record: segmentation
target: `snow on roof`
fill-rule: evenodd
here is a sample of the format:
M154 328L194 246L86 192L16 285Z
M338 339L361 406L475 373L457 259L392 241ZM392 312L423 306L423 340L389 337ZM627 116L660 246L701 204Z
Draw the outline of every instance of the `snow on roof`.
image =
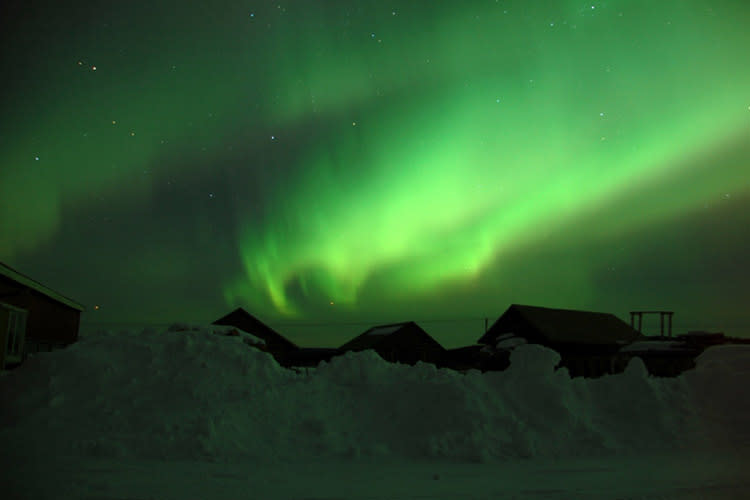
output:
M84 306L76 302L49 288L35 280L13 269L5 264L0 263L0 275L4 276L14 281L38 292L58 302L80 311L84 311Z
M688 331L688 332L678 335L678 337L724 337L724 334L721 332L696 331Z
M339 347L339 349L347 351L352 350L359 351L365 349L372 349L387 336L395 333L403 329L415 329L421 331L429 337L429 335L425 332L414 322L404 322L402 323L382 325L372 327Z
M228 314L214 321L212 325L225 325L240 328L247 332L251 332L256 336L264 339L268 345L285 350L293 350L298 348L297 345L264 323L241 307L239 307Z
M348 352L305 374L283 369L269 353L244 345L240 338L215 335L212 329L106 332L81 339L64 350L36 354L0 380L0 440L6 444L6 462L13 462L14 453L37 453L34 464L45 465L55 456L131 460L256 462L266 464L276 461L307 463L329 458L351 461L353 457L409 460L499 461L523 458L597 457L657 450L671 451L703 446L738 446L750 438L746 417L750 407L750 393L743 389L750 360L750 346L712 346L697 358L697 368L672 379L650 378L640 359L633 360L624 373L595 379L570 378L565 369L554 370L560 354L539 345L520 345L511 352L509 368L502 372L458 372L419 362L414 366L386 363L374 351Z
M527 342L525 338L512 336L501 340L495 345L499 349L511 349L516 347L520 345L526 344Z
M228 326L211 325L205 328L208 328L215 334L230 336L235 335L239 336L245 340L255 344L264 345L266 344L265 340L264 340L241 329L237 327Z
M375 327L365 333L368 335L389 335L400 329L405 325L402 324L393 325L380 327Z
M620 349L620 352L633 352L656 351L670 351L681 350L685 347L685 343L680 341L671 341L653 340L651 341L648 340L644 341L636 341Z

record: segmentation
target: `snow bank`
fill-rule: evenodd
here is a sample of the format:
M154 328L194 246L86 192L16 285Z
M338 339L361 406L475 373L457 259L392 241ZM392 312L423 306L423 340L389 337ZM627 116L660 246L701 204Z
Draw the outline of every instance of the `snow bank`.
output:
M748 382L750 381L750 345L718 345L706 349L696 360L697 365L695 370L686 372L683 376L687 384L691 387L693 395L699 402L696 409L703 424L699 430L704 440L722 448L728 448L740 451L750 451L750 391Z
M750 346L711 347L698 359L698 369L673 379L650 378L641 359L634 359L623 374L595 379L570 378L565 369L554 371L560 355L539 345L520 345L511 352L511 367L504 372L470 372L464 374L422 363L412 366L387 363L371 351L346 354L301 374L280 367L271 355L247 344L243 336L216 335L210 327L177 331L110 332L88 337L63 350L38 354L0 380L0 441L4 448L35 455L88 456L175 460L192 459L223 461L306 461L323 458L444 459L466 461L492 461L525 457L583 457L625 455L651 450L730 448L747 444L744 426L750 403L746 388Z

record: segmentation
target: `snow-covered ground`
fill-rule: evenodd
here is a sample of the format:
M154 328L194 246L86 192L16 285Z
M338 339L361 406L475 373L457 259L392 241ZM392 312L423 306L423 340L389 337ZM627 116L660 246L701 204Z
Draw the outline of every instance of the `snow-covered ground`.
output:
M0 498L101 499L395 499L598 498L607 499L750 498L750 390L750 346L716 346L700 355L697 368L673 379L649 378L641 359L634 359L623 374L595 379L570 379L564 370L554 371L558 354L535 344L515 347L508 371L462 374L419 363L415 367L387 363L371 351L348 354L298 374L280 367L271 356L251 346L249 337L216 335L216 326L197 330L102 333L86 337L64 350L36 355L16 370L0 377Z

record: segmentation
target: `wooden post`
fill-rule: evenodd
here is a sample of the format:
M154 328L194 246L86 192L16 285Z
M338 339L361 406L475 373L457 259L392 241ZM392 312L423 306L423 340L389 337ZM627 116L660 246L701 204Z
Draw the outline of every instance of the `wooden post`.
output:
M660 314L660 338L672 337L672 320L674 312L672 311L631 311L631 328L635 328L635 318L638 318L637 332L642 333L642 324L643 314ZM665 315L667 318L667 332L665 337L664 320Z
M670 312L668 318L668 328L669 336L671 339L672 335L672 318L673 314L674 313Z
M660 337L663 338L664 338L664 318L665 314L664 312L660 312Z

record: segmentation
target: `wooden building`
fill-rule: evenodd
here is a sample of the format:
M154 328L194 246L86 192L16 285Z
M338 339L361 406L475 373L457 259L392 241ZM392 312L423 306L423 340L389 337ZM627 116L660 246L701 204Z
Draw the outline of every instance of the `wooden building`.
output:
M18 365L30 354L42 351L49 351L66 346L78 340L80 313L85 309L82 305L45 286L29 277L0 262L0 368L12 368Z
M246 311L242 308L238 308L228 314L214 321L212 324L232 326L236 327L263 340L268 351L272 353L289 351L298 349L298 346Z
M338 348L341 352L354 351L361 351L369 349L373 349L386 361L403 363L413 365L418 361L427 362L440 365L445 357L446 351L442 346L414 322L404 322L373 327Z
M315 367L322 361L328 362L333 357L343 353L337 348L308 348L300 347L253 316L242 308L238 308L212 323L216 325L226 325L238 328L263 340L265 344L261 349L270 353L281 366L293 369L297 367Z
M561 365L568 369L571 376L582 376L591 377L623 371L629 358L618 353L620 348L643 337L635 329L612 314L606 313L551 308L512 304L477 342L502 349L504 344L522 339L529 343L540 344L557 351L561 356Z
M280 365L289 368L295 363L302 363L298 366L314 366L312 358L316 355L309 353L300 353L301 349L294 343L262 322L242 308L238 308L213 322L216 325L222 325L233 326L263 340L266 344L259 348L270 353Z

